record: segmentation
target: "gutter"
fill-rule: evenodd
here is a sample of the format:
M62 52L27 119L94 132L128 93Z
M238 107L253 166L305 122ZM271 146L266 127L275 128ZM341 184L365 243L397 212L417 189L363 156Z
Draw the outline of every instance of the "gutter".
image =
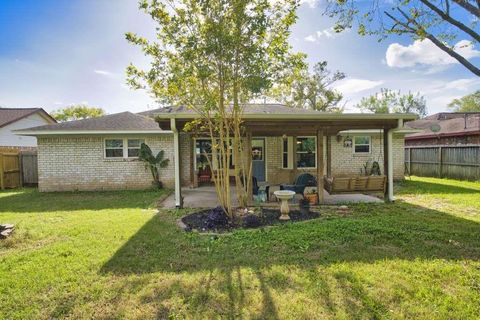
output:
M265 119L272 120L342 120L393 120L391 119L400 120L414 120L418 119L418 116L414 114L396 114L398 113L385 114L352 113L334 114L336 113L325 113L311 114L313 113L297 114L288 113L280 114L274 114L263 113L259 114L243 114L241 119L256 120L261 120ZM156 119L194 119L199 118L199 115L195 113L174 113L170 114L157 114L153 117Z
M169 130L23 130L13 130L12 132L17 135L30 136L39 136L64 135L97 135L120 134L170 134L173 132Z

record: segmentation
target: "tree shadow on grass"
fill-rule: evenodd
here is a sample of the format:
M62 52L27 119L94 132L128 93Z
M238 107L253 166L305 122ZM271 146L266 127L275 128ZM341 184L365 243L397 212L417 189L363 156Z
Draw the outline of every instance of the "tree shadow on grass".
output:
M42 193L35 188L26 188L19 190L8 190L0 193L0 213L5 212L26 213L39 212L69 211L135 208L148 208L154 206L156 200L170 193L170 190L149 189L145 190L113 191L94 191Z
M258 318L280 318L272 292L278 294L286 290L293 290L296 285L284 276L272 274L272 266L280 266L317 275L313 281L321 288L315 291L315 298L323 302L327 313L336 314L338 305L332 299L328 281L318 276L318 268L327 268L334 264L349 262L371 263L391 259L412 260L419 259L426 260L441 259L457 261L463 259L480 261L480 223L453 216L439 211L401 202L393 204L352 205L352 214L347 217L325 218L301 223L287 224L259 230L239 230L231 234L219 236L202 235L180 231L169 213L162 212L152 218L101 267L101 274L130 275L143 275L157 272L182 275L186 274L209 273L210 281L192 292L184 288L179 295L188 299L193 294L206 302L193 304L198 308L192 314L205 312L205 304L215 299L209 294L212 272L226 285L218 286L218 278L216 288L228 295L226 306L217 301L225 310L224 316L228 318L241 317L244 304L249 304L244 292L245 280L241 270L252 270L248 282L251 287L252 278L256 279L262 307L258 314ZM345 271L335 273L335 282L345 293L346 300L342 302L349 316L355 317L359 315L369 318L378 318L388 314L388 308L366 291L364 283L354 275ZM296 290L303 292L300 284Z

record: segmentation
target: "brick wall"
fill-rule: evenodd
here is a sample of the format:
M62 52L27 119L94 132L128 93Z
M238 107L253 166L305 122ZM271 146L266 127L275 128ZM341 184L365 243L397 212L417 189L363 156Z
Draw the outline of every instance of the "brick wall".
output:
M150 171L145 169L144 163L136 159L104 159L103 136L80 136L70 137L64 136L62 137L38 137L38 146L39 191L55 191L92 190L127 189L139 189L152 187L152 179ZM163 134L155 136L114 136L110 138L135 138L144 139L155 154L160 150L165 150L165 157L171 160L169 165L161 170L161 180L166 187L174 187L173 138L172 134ZM188 172L189 158L188 154L182 161L182 180L186 180L186 172ZM185 146L190 139L182 134L181 139L184 153L189 152Z
M336 176L349 175L361 175L361 169L367 160L374 160L379 162L382 174L384 173L383 166L383 139L378 135L372 137L372 152L366 155L354 154L352 148L343 148L343 139L338 143L335 136L330 137L331 141L332 155L332 175ZM295 170L282 168L282 146L283 142L281 137L266 137L266 143L267 181L271 184L276 184L288 182L293 182L300 173L307 172L316 175L316 169L304 169L298 168ZM394 135L393 143L394 179L404 179L404 143L403 136ZM324 161L325 175L326 173L326 158ZM326 145L323 146L325 151Z
M361 170L367 161L378 161L379 163L382 174L385 174L383 156L386 151L383 147L383 138L379 135L371 135L371 153L367 154L353 154L353 147L347 148L343 147L343 139L337 142L336 136L330 137L331 141L331 149L332 159L331 164L332 176L353 175L361 175ZM404 179L404 144L403 136L394 135L393 144L393 153L394 179Z

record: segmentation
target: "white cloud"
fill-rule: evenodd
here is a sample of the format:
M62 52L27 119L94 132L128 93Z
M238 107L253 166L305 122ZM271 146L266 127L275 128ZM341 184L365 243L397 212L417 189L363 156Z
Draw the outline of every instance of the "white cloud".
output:
M304 41L311 42L316 42L317 40L317 39L314 35L310 35L304 38L306 40Z
M449 82L445 85L445 89L456 89L462 91L469 91L472 89L480 87L480 79L478 78L468 78L464 79L460 79Z
M335 89L346 95L360 92L374 88L379 86L383 84L383 81L376 81L364 79L358 79L353 78L349 79L346 79L341 81L335 85Z
M340 33L335 32L333 27L330 27L325 29L317 31L314 33L304 38L307 41L311 42L315 42L321 39L322 38L333 39L345 33L351 32L349 31L352 29L348 29Z
M315 8L318 2L318 0L300 0L300 4L306 4L311 8Z
M95 69L94 72L94 73L105 76L109 76L113 74L112 73L108 71L104 70Z
M386 61L388 66L402 68L409 67L413 67L417 65L438 66L444 66L457 63L459 62L453 58L439 48L428 39L423 41L417 40L412 44L407 46L396 43L390 44L386 52ZM461 40L454 46L454 50L467 59L480 56L480 51L476 50L475 49L472 43L466 40ZM433 71L443 69L434 69Z

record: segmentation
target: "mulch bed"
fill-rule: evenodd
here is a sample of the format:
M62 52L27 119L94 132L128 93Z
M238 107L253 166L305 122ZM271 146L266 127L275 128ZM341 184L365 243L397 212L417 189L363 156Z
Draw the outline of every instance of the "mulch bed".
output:
M279 220L280 214L280 209L262 208L260 212L239 217L235 217L234 221L229 223L228 225L222 225L211 228L207 228L207 217L211 210L211 209L202 210L188 215L182 218L181 220L186 227L185 230L190 231L195 230L199 232L216 232L220 233L230 231L239 228L249 229L275 225L279 224L296 222L320 218L320 213L313 211L306 213L299 210L291 210L289 214L291 220Z

